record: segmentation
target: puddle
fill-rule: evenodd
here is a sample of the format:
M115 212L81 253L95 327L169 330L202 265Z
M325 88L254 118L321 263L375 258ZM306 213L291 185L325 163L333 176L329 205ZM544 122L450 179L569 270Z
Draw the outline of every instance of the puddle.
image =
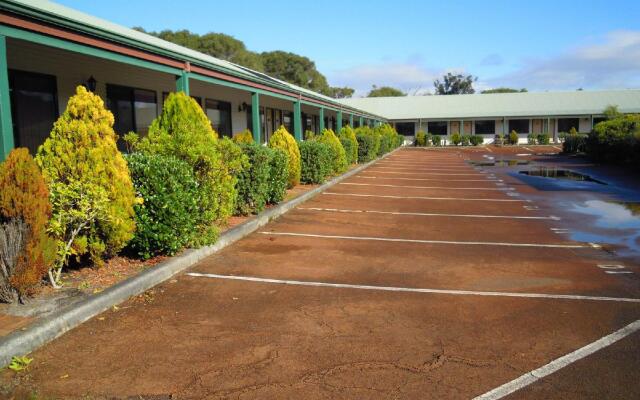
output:
M640 203L611 202L599 200L590 200L580 204L573 204L568 210L572 212L591 216L594 218L591 226L589 230L579 228L571 231L571 239L578 241L600 243L614 245L621 248L617 253L624 256L632 256L636 258L640 257Z
M498 159L500 160L480 161L471 161L470 163L475 166L482 167L501 167L518 166L527 165L531 162L527 160L507 159Z
M539 167L532 170L523 171L519 171L519 173L524 175L548 178L561 179L573 181L578 182L593 182L599 184L606 185L606 183L595 179L587 175L572 171L568 170L548 167Z

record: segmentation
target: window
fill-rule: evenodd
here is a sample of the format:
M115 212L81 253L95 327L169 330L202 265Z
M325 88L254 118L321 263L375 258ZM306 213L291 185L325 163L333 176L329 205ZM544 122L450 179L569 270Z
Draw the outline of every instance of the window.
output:
M415 123L413 122L398 122L395 124L396 130L397 132L402 135L406 136L411 137L415 136Z
M13 70L9 70L10 101L11 105L15 146L28 148L31 153L35 154L39 146L44 143L49 134L58 115L56 76Z
M445 121L430 121L428 122L427 123L427 128L429 133L433 135L447 136L447 122Z
M514 119L508 121L509 132L514 131L517 133L521 134L525 134L529 133L529 119Z
M596 117L594 118L593 119L593 127L598 124L598 123L603 122L607 120L607 118L603 117Z
M227 102L209 99L205 99L205 112L212 125L213 129L221 136L232 137L231 111L231 103Z
M134 131L143 136L147 134L152 121L157 117L157 105L156 92L151 90L139 89L123 86L107 84L107 106L112 112L115 118L114 129L121 137L130 131ZM124 149L122 140L119 140L119 148Z
M563 132L567 133L572 129L570 128L575 128L577 132L578 130L579 132L579 119L577 118L559 118L558 121L558 132Z
M283 111L282 116L282 123L285 127L285 128L288 132L292 132L293 130L293 113L288 111ZM303 118L304 122L305 118Z
M495 127L496 125L495 120L478 120L480 121L475 121L475 134L479 134L494 135L495 133Z

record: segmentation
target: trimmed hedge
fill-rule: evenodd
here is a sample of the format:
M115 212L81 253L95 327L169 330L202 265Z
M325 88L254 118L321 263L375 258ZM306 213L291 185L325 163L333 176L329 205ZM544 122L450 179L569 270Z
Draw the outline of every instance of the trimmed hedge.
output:
M541 133L543 134L538 134L536 138L537 143L541 145L548 145L550 142L550 135L546 133Z
M344 126L339 133L339 137L344 148L347 156L348 163L351 164L358 162L358 143L356 138L355 131L348 125ZM344 139L352 143L350 145L346 145ZM349 150L346 148L349 147Z
M317 141L305 141L300 144L300 150L302 163L301 182L309 184L319 184L324 182L327 176L331 175L332 171L332 158L333 152L331 147L327 144ZM343 138L348 143L350 143L349 139Z
M414 145L418 147L422 147L427 146L427 134L423 131L419 131L416 133Z
M197 181L189 164L172 156L153 154L136 153L126 156L129 168L137 195L143 199L143 203L135 205L136 221L137 229L133 238L128 244L128 249L139 257L146 259L159 255L173 255L191 243L193 238L197 233L198 216L199 204L201 200Z
M282 126L275 131L269 140L268 146L271 148L277 148L283 150L287 154L288 170L288 188L291 188L300 183L301 166L300 157L300 153L297 142L292 135L288 132L284 126Z
M471 145L476 146L483 144L484 140L483 136L479 135L473 135L470 137L470 141Z
M563 153L571 154L574 153L581 153L586 151L587 139L588 135L584 134L573 134L571 135L566 135L563 144Z
M289 182L289 160L288 155L283 149L276 148L271 149L271 156L269 162L268 196L267 200L268 204L276 204L280 202L284 199Z
M587 153L594 161L599 162L625 164L640 166L640 114L633 115L621 115L599 123L595 126L593 131L589 134L586 143L586 149ZM565 141L569 140L570 134Z
M362 132L356 134L356 138L358 142L358 163L364 163L375 159L377 154L375 146L375 138L371 135Z
M235 214L240 215L247 215L253 213L257 213L263 210L269 199L269 185L271 169L270 165L271 159L274 154L274 150L254 143L240 145L242 150L249 160L248 165L238 176L237 191L238 189L238 196L235 209Z

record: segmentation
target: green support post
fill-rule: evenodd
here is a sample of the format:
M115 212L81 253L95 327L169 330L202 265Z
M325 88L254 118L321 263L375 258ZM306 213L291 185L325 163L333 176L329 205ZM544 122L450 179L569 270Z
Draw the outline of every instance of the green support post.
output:
M302 139L302 129L301 108L301 104L300 100L297 100L294 104L294 136L297 141L301 141Z
M460 135L464 135L464 122L465 121L461 120L459 122L459 133Z
M319 132L322 132L325 128L324 115L325 117L324 111L324 107L320 107L319 112Z
M354 125L354 115L352 114L350 114L349 120L349 124L352 129Z
M506 132L507 128L506 123L506 117L503 117L502 125L502 129L503 137L507 138L506 137Z
M176 77L176 91L178 92L183 91L186 95L190 95L189 82L189 72L183 70L182 74Z
M252 128L253 126L252 133L254 142L260 144L261 142L261 133L260 108L259 93L255 92L256 93L252 93L252 104L251 108L252 114Z
M359 127L362 127L364 124L364 119L361 115L359 118Z
M341 110L338 110L337 113L336 129L335 134L339 133L342 128L342 119L343 115Z
M0 161L3 161L14 147L13 126L11 112L10 96L7 59L6 46L6 40L5 36L0 36Z

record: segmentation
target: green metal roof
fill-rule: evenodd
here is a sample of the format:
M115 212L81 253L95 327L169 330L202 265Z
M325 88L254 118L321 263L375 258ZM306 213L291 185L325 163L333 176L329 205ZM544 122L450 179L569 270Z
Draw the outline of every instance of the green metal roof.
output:
M382 115L391 120L414 119L441 119L507 117L521 116L525 117L566 116L601 114L608 105L617 105L621 113L640 113L640 90L624 90L551 92L500 93L492 94L442 95L394 97L361 98L343 99L339 101L347 105L363 109L376 114Z
M239 65L207 55L135 30L83 13L77 10L44 0L2 0L0 4L0 8L35 19L126 45L153 53L162 55L221 72L258 83L285 90L335 105L336 109L346 107L377 118L381 116L339 102L335 99L272 77Z

